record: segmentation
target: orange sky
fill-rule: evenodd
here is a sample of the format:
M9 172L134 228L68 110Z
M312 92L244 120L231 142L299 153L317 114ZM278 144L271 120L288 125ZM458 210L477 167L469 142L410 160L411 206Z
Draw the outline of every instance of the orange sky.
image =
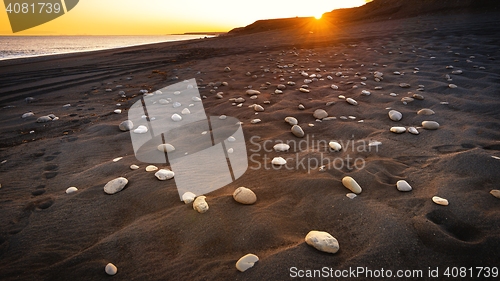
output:
M367 0L320 0L308 1L262 0L243 1L227 0L188 0L176 1L154 0L80 0L77 6L67 14L41 25L15 34L16 35L156 35L203 31L228 31L233 28L248 25L259 19L277 18L301 16L316 16L333 9L358 6L364 4ZM0 35L13 35L7 15L3 5L0 14Z

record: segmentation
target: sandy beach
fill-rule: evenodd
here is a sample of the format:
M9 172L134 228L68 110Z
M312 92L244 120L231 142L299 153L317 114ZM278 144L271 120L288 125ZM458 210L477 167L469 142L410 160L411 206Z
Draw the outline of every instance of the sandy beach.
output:
M0 280L288 280L312 270L346 270L362 268L378 272L385 271L423 274L397 280L428 280L438 268L438 280L447 279L444 270L463 267L467 273L461 280L480 280L486 276L475 267L499 268L500 260L500 200L489 192L500 188L500 18L496 12L434 15L344 23L335 23L313 19L298 28L236 33L220 37L93 52L0 61L0 214ZM202 214L180 201L174 180L159 181L134 154L130 133L119 130L131 106L145 94L188 79L196 79L207 116L228 115L241 121L248 155L248 170L232 183L205 195L210 209ZM336 254L320 252L303 241L310 230L326 231L338 240L340 248ZM257 203L247 206L234 201L232 193L241 185L250 189L257 195ZM129 180L124 190L110 196L102 190L106 182L122 176ZM260 258L253 268L241 273L234 267L237 260L250 252ZM345 175L354 178L363 190L352 199L345 195L352 192L341 183ZM285 117L295 117L305 134L302 138L293 135ZM334 280L372 280L365 275L327 276ZM415 127L419 134L390 132L392 127ZM423 129L422 121L434 121L440 124L437 130ZM395 184L404 179L413 189L402 193ZM275 143L294 144L288 151L275 152ZM112 262L119 270L112 278L103 269ZM283 157L288 164L280 167L270 164L273 157ZM401 121L392 121L387 114L394 109L402 114ZM342 144L342 151L330 151L328 143L334 140ZM437 205L432 199L435 195L448 200L449 205ZM56 120L38 124L38 117L56 115ZM326 119L312 116L318 108L327 112ZM245 92L251 88L261 92L253 98ZM431 109L432 115L416 114L420 109ZM68 187L77 187L78 192L65 194ZM356 101L357 105L346 103L347 97ZM244 98L241 106L233 99ZM286 85L279 94L278 85ZM257 112L255 103L264 109ZM21 118L30 111L34 115Z

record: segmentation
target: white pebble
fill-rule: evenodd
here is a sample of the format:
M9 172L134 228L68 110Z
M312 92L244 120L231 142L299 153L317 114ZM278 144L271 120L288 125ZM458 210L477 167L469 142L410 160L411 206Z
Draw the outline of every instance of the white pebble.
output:
M353 199L358 196L354 193L347 193L346 196L347 197L350 199Z
M155 174L155 175L157 179L162 181L170 179L172 179L174 176L175 175L173 171L166 169L159 169Z
M298 125L293 125L291 129L291 132L297 137L304 137L305 134L302 128Z
M351 98L347 98L346 101L347 102L352 105L358 105L357 101L355 101L355 100Z
M148 172L151 172L159 170L157 169L159 168L153 165L149 165L144 169Z
M256 124L261 122L261 119L253 119L252 121L251 119L251 124Z
M171 152L175 150L175 147L173 145L169 144L161 144L157 146L157 150L161 151L162 152Z
M114 113L119 114L123 113L122 112L122 110L121 109L118 109L114 110Z
M342 147L338 142L332 141L330 142L329 143L329 147L334 151L339 151L343 148Z
M458 87L457 85L453 84L449 84L448 87L452 89L454 89Z
M422 122L422 126L424 129L431 130L435 130L439 128L440 126L438 122L432 121L424 121Z
M435 197L432 197L433 202L439 205L441 205L445 206L449 205L449 204L448 200L437 196L433 196Z
M117 272L117 268L114 264L110 263L108 263L105 268L105 272L109 275L112 276L116 274Z
M500 190L494 189L490 191L490 194L499 199L500 199Z
M286 122L291 125L294 126L292 125L296 125L298 124L298 120L296 118L292 117L286 117L285 119L285 123Z
M362 192L362 188L359 185L353 178L349 176L345 176L342 180L342 184L348 189L352 191L352 192L356 194L360 194Z
M178 114L173 114L171 118L174 122L178 122L182 120L182 117Z
M404 127L391 127L390 130L391 132L399 134L406 132L406 128Z
M233 196L234 200L242 204L244 204L248 205L253 204L256 202L257 198L254 192L251 190L245 187L239 187L234 191Z
M182 201L186 204L192 203L195 200L196 196L194 193L190 192L187 192L182 195Z
M273 149L277 152L282 152L287 151L291 148L290 147L288 144L280 143L275 145L274 145Z
M241 272L243 272L254 266L257 261L259 261L259 259L256 255L252 254L247 254L239 259L236 263L236 268Z
M79 190L75 187L70 187L66 189L66 194L71 194Z
M284 165L288 162L282 157L274 157L271 162L273 165L277 165L279 166Z
M181 112L181 114L186 115L190 114L191 113L189 109L188 108L184 108Z
M130 167L131 170L135 170L139 169L139 166L138 166L134 164L133 163Z
M148 128L146 126L142 125L140 125L139 127L138 125L138 129L137 127L133 132L137 134L144 134L148 132Z
M127 185L128 181L127 179L123 177L119 177L108 182L104 187L104 192L108 194L114 194L121 191Z
M339 249L339 244L336 238L335 238L330 234L326 232L320 231L311 231L305 236L305 241L308 245L312 246L318 250L323 252L335 254Z
M400 121L402 118L402 113L398 111L394 110L390 110L388 114L390 119L394 121Z
M112 160L113 162L117 162L123 159L123 157L118 157Z
M206 196L200 196L196 198L193 203L193 209L200 213L204 213L208 211L209 209L208 203L206 201Z
M399 180L396 185L398 190L403 192L407 192L412 190L412 187L404 180Z
M419 134L419 131L414 127L409 127L407 130L408 132L412 134L417 135Z

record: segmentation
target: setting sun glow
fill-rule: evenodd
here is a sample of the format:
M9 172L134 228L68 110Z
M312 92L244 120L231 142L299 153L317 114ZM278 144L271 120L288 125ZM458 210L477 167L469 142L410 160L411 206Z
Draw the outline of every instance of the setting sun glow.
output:
M79 2L77 6L68 13L54 20L22 32L16 33L16 35L151 35L174 34L189 32L225 32L237 27L242 27L261 19L296 17L313 17L320 19L322 14L335 9L359 6L365 4L366 0L319 0L312 3L290 3L290 1L279 0L273 1L257 0L246 2L222 0L203 1L195 0L173 1L147 0L138 1L132 0L86 0ZM12 35L7 13L3 5L0 17L0 34L7 35Z

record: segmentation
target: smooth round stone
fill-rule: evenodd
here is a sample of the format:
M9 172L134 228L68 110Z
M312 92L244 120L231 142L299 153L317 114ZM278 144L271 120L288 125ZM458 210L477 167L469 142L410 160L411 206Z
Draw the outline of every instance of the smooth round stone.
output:
M413 96L411 96L415 99L420 100L424 100L425 99L423 95L419 94L413 94Z
M286 122L291 125L291 126L296 125L298 124L298 120L296 118L292 117L287 117L285 118L285 122Z
M164 99L160 99L158 102L163 105L169 104L170 102L168 100Z
M280 85L277 85L277 89L281 90L285 90L286 89L286 85L282 84L278 84Z
M239 187L234 191L233 196L234 200L242 204L246 204L248 205L253 204L256 202L257 198L254 192L251 190L245 187Z
M169 144L161 144L157 146L157 149L162 152L167 152L167 153L171 152L175 150L175 147L173 145Z
M253 119L252 121L251 119L251 124L256 124L261 122L261 119Z
M190 192L187 192L182 195L182 201L186 204L192 203L195 200L196 196L194 193Z
M22 116L22 118L27 118L35 115L34 114L33 112L26 112L28 113L24 113Z
M129 131L133 129L133 125L134 126L132 121L131 120L127 120L122 122L119 124L119 129L122 131Z
M191 113L189 109L188 108L184 108L181 112L181 114L186 115L190 114Z
M240 97L238 98L237 98L233 101L237 103L242 103L246 101L244 98Z
M167 180L173 178L175 174L174 173L173 171L166 169L159 169L155 174L155 175L158 179L162 181Z
M330 234L326 232L313 230L308 233L305 238L305 242L309 245L312 246L318 250L323 252L335 254L339 249L339 244L336 238L335 238Z
M200 196L196 198L193 203L193 209L200 213L204 213L208 211L209 209L208 203L206 201L206 196Z
M121 109L118 109L114 110L114 113L119 114L123 113L122 112L122 110Z
M407 192L412 190L412 187L404 180L399 180L396 185L398 190L403 192Z
M66 189L66 194L71 194L76 192L77 191L79 190L75 187L70 187Z
M453 84L449 84L448 87L452 89L454 89L458 87L457 85Z
M426 108L422 109L421 109L418 111L417 112L418 115L433 115L436 113L433 110Z
M274 157L271 162L274 165L280 165L278 166L285 165L287 163L285 159L282 157Z
M409 103L414 101L414 98L410 97L403 97L401 100L401 102L405 103Z
M347 102L352 105L358 105L357 101L355 101L355 100L351 98L347 98L346 101Z
M231 72L232 71L230 67L225 67L224 70L224 72Z
M236 263L236 268L241 272L243 272L254 266L257 261L259 261L259 259L256 255L252 254L247 254L239 259Z
M410 84L406 83L401 83L398 85L402 88L409 88L412 86Z
M134 164L130 166L131 171L132 170L136 170L139 169L139 166L138 166Z
M329 143L329 147L334 151L339 151L343 148L342 147L338 142L332 141L330 142Z
M412 134L417 135L419 134L419 131L414 127L409 127L407 130L408 132Z
M304 110L305 108L306 107L302 104L299 104L298 107L299 110Z
M346 196L347 197L350 199L353 199L358 196L354 193L347 193Z
M345 176L342 180L342 184L348 189L352 191L352 192L356 194L360 194L362 192L362 188L359 185L353 178L349 176Z
M391 127L390 130L391 132L399 134L406 132L406 128L404 127Z
M445 206L449 205L449 204L448 200L437 196L433 196L435 197L432 197L433 202L439 205Z
M277 152L282 152L287 151L291 148L290 147L288 144L280 143L275 145L274 145L273 149Z
M173 114L171 118L174 122L178 122L182 120L182 117L178 114Z
M298 125L293 125L291 129L291 131L295 136L300 138L304 137L305 134L302 128Z
M402 113L398 111L394 110L390 110L388 114L390 119L394 121L400 121L402 118Z
M299 90L301 92L306 93L310 93L310 90L306 89L301 87Z
M317 119L322 119L326 117L328 117L328 113L324 110L322 109L318 109L314 111L313 116Z
M256 95L262 94L260 92L260 91L250 89L246 91L246 94L251 96Z
M142 125L141 125L137 127L133 132L137 134L144 134L148 132L148 128L146 126Z
M495 190L491 190L490 193L490 194L499 199L500 199L500 190L499 190L493 189Z
M362 90L362 93L360 94L367 96L371 95L371 93L367 90Z
M117 162L123 159L123 157L118 157L116 158L115 158L111 161L116 162Z
M425 129L430 130L434 130L438 129L440 125L439 124L438 122L432 121L423 121L422 123L422 127Z
M36 122L39 123L44 123L49 122L53 120L51 117L47 116L41 116L43 117L39 117Z
M257 112L263 112L265 110L263 106L262 108L262 106L257 104L257 105L254 106L254 110Z
M108 263L105 268L105 272L109 275L112 276L116 274L117 272L117 268L114 264L110 263Z
M144 169L148 172L151 172L159 170L157 169L159 168L153 165L149 165Z
M104 192L108 194L114 194L121 191L127 185L128 181L127 179L123 177L119 177L108 182L104 187Z

